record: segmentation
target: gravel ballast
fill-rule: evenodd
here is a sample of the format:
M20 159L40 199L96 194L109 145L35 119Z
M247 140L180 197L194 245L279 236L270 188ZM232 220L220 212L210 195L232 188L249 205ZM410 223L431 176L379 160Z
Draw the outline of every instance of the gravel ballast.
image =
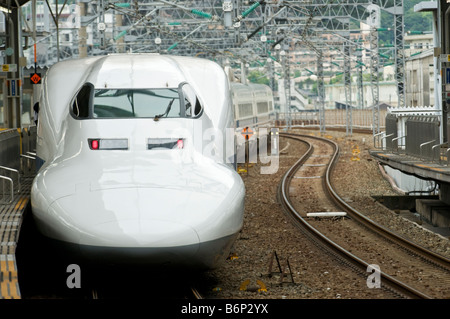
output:
M397 298L393 294L382 289L370 289L367 284L367 274L356 273L327 254L308 239L285 213L277 200L277 189L284 173L306 150L305 144L281 137L280 142L281 151L278 171L273 174L260 174L261 163L251 164L248 171L241 174L246 187L246 202L243 228L233 248L232 255L221 267L206 274L208 285L206 293L208 298L229 299L354 299L376 299ZM393 189L390 183L384 178L376 161L372 159L367 150L373 148L371 134L354 134L347 138L344 133L329 131L324 136L337 142L340 147L340 158L332 178L335 188L340 196L353 206L377 222L429 249L446 256L450 257L450 246L448 238L432 232L375 201L372 196L381 196L398 195ZM281 279L277 262L273 258L271 275L268 270L275 251L282 269L289 274L289 267L292 274ZM319 135L318 131L307 131L301 130L297 133Z

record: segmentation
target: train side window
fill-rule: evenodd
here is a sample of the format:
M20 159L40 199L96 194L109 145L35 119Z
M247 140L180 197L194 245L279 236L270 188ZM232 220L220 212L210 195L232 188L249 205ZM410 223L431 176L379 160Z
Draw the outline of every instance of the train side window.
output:
M89 116L90 103L92 99L93 90L93 86L91 83L87 83L83 85L83 86L79 91L75 97L72 104L71 110L73 115L77 118L88 118Z
M184 104L185 116L188 117L195 117L199 116L202 111L202 107L200 102L194 90L190 84L186 83L182 83L181 85Z

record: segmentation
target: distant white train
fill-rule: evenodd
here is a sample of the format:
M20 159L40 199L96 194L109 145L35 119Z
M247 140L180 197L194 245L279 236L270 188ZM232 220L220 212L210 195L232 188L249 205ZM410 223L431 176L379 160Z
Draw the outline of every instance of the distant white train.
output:
M243 224L244 200L245 190L243 182L223 152L221 161L217 161L217 156L202 152L204 148L224 149L225 139L203 139L205 131L214 131L226 135L226 130L235 126L230 90L227 78L221 67L215 63L204 59L146 54L101 56L61 62L52 66L43 81L37 135L37 155L42 166L33 182L31 194L32 212L38 228L45 236L66 249L73 248L89 260L117 263L139 263L199 268L213 268L225 259Z
M236 143L237 147L236 163L251 162L258 162L258 153L263 156L268 153L272 145L276 146L276 143L272 144L272 139L277 137L271 135L271 129L275 124L275 119L276 115L274 109L274 101L272 91L267 85L250 83L245 85L240 83L231 83L231 93L236 123L237 139ZM253 135L246 137L251 138L248 143L248 151L245 145L246 140L243 136L250 131ZM265 145L265 151L261 149L261 145Z
M255 84L251 83L246 85L239 83L231 83L231 91L236 122L236 128L241 129L247 127L255 128L260 127L270 127L274 125L275 118L274 105L274 101L272 91L269 86L261 84Z

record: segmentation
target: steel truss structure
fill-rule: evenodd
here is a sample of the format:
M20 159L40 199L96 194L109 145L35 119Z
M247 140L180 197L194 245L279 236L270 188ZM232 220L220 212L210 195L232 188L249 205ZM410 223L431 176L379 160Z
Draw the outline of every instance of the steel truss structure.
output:
M323 67L323 57L326 51L338 50L344 59L340 68L344 73L345 92L347 111L347 133L352 134L351 112L352 108L351 85L352 65L360 66L360 72L364 61L355 61L355 50L364 50L370 61L374 134L379 132L378 103L379 105L378 73L381 67L380 60L381 49L378 45L378 27L375 23L371 23L370 48L361 48L361 44L350 38L351 28L355 27L353 22L366 22L379 19L379 11L382 10L394 15L394 28L395 42L392 51L395 63L398 94L398 107L405 105L404 85L403 20L403 0L303 0L299 1L267 0L250 1L240 0L189 0L185 1L169 0L150 1L146 0L77 0L76 4L79 8L80 16L78 24L74 26L75 34L72 44L75 48L66 52L75 52L81 57L90 54L102 54L118 52L151 52L182 55L200 56L215 60L224 65L228 63L233 67L258 64L272 73L269 77L273 80L273 74L277 70L271 63L283 68L281 73L288 80L291 66L280 60L280 51L285 50L287 57L300 47L317 55L317 66L319 107L324 108ZM56 25L64 7L70 4L69 0L59 1L59 8L49 0L45 0ZM93 36L93 44L87 45L87 31L88 27ZM358 81L359 89L362 93L362 81ZM65 58L60 52L58 47L58 58ZM290 94L288 89L286 100L290 102ZM284 87L289 89L290 85Z

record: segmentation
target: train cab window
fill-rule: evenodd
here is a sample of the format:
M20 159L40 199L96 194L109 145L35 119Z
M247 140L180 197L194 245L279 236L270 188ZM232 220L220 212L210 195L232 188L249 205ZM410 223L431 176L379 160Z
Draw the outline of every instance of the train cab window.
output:
M202 109L201 103L200 102L194 90L190 84L186 83L182 83L181 86L181 91L183 96L184 106L185 116L188 117L196 117L201 113Z
M91 101L93 90L93 85L89 83L87 83L83 85L83 86L79 91L75 97L72 104L71 110L73 115L78 118L88 118L89 116L90 101Z
M107 88L95 89L91 83L86 83L79 91L72 102L71 109L72 116L76 118L150 118L157 120L164 118L197 117L202 111L202 106L195 92L189 84L184 82L177 88L140 89L130 88Z
M252 103L243 103L238 105L239 113L239 117L242 118L246 117L253 116L253 107Z
M94 95L93 116L96 118L153 118L157 119L166 117L170 118L182 116L180 109L180 98L178 90L174 88L165 88L161 89L96 89Z
M268 108L268 103L266 102L257 102L257 108L258 114L264 114L268 112L269 111Z

